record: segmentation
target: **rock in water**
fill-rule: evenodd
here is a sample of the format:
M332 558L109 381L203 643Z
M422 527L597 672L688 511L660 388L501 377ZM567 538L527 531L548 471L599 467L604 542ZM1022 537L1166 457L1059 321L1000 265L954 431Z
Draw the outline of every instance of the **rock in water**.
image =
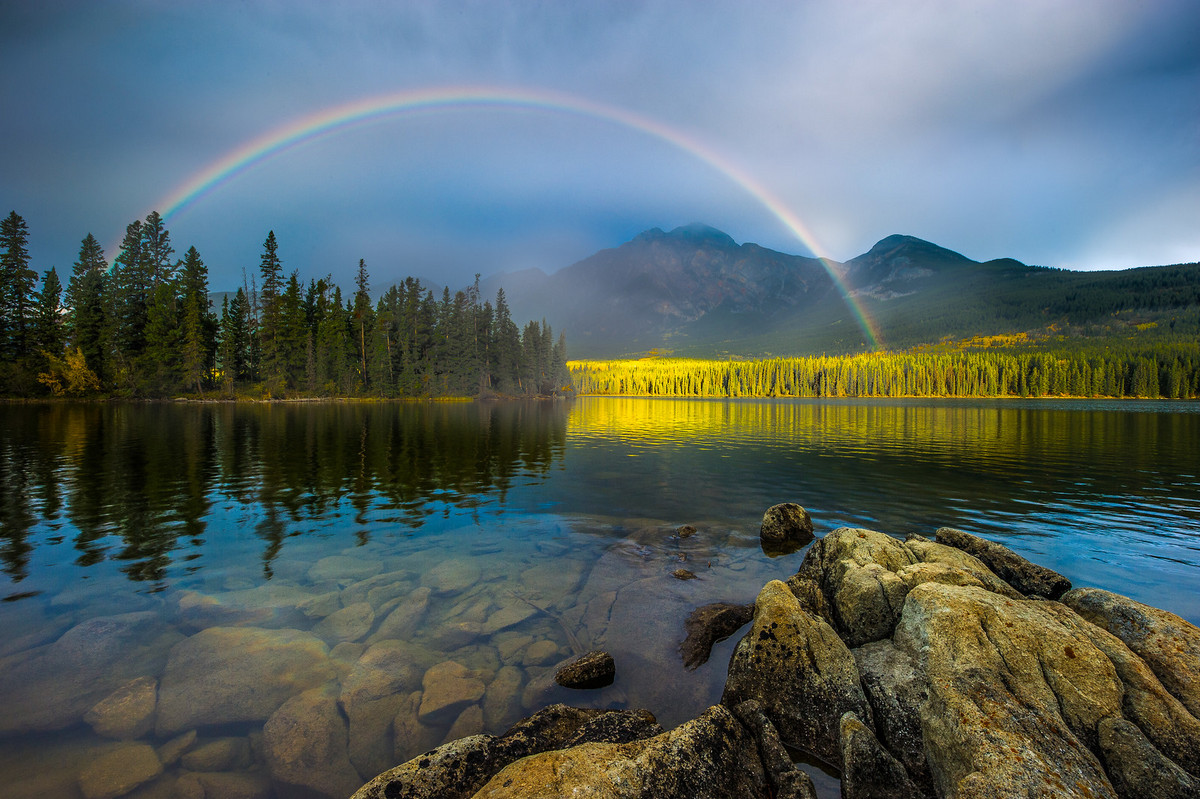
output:
M615 678L615 663L612 655L604 651L594 650L571 661L559 669L555 675L555 682L563 687L579 689L587 689L600 688L612 684Z
M157 700L157 680L152 677L140 677L123 686L98 703L83 718L97 734L111 738L130 740L140 738L154 728L154 717Z
M1113 665L1089 639L1041 607L1049 603L1006 598L979 588L925 583L909 592L895 636L896 646L912 658L925 679L928 696L921 709L923 739L935 787L940 796L1000 796L1049 795L1095 799L1117 795L1092 750L1098 743L1096 727L1105 718L1121 715L1122 688Z
M614 740L626 742L634 728L656 733L662 730L644 718L623 723L600 723L607 715L636 716L640 714L568 707L563 705L552 705L511 727L503 736L475 735L445 744L380 774L354 794L354 799L466 799L473 796L495 773L516 760L571 744ZM611 740L606 735L617 736Z
M1200 719L1200 630L1176 615L1101 589L1082 588L1074 590L1063 596L1063 603L1094 624L1116 636L1149 665L1164 687L1183 704L1194 717Z
M833 765L840 761L840 719L845 712L852 712L864 719L871 720L871 711L860 684L860 676L852 653L825 621L805 611L784 583L772 580L762 589L756 601L752 626L738 644L731 659L721 704L731 707L750 699L756 700L776 728L785 743L803 749Z
M130 743L107 753L96 759L80 773L79 787L86 799L113 799L128 793L138 786L158 776L162 771L162 765L151 745Z
M263 731L263 755L272 778L282 795L293 793L343 799L361 786L362 780L350 761L347 748L347 724L338 709L336 693L328 686L304 692L288 700L268 720Z
M727 638L751 620L754 612L754 604L740 605L720 602L706 605L693 610L685 622L686 638L680 646L680 651L685 667L689 669L696 669L708 660L714 644Z
M812 541L814 528L810 515L803 507L794 503L781 503L768 508L763 517L760 529L760 537L764 550L771 554L785 554L799 548Z
M423 678L423 697L418 716L419 720L425 724L450 723L468 706L477 702L483 698L485 691L485 685L475 674L465 667L455 661L445 661L427 670Z
M555 799L566 796L588 796L637 799L675 797L693 799L729 799L767 795L767 779L759 758L755 739L726 708L718 706L673 730L649 739L623 744L592 743L530 756L513 763L497 773L474 795L479 799Z
M1051 599L1058 599L1072 587L1067 578L1051 570L1029 561L1001 545L954 528L944 527L936 530L935 537L938 542L964 551L979 559L994 573L1018 591L1027 596L1038 596Z
M247 721L264 721L291 696L334 679L335 672L325 644L313 635L296 630L269 630L253 628L208 628L176 644L171 650L159 690L157 729L160 736L183 731L193 727Z

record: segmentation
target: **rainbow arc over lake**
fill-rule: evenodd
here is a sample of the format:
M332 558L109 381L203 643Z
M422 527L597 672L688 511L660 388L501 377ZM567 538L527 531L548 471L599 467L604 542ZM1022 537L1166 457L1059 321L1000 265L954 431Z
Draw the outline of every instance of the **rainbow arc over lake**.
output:
M638 131L670 144L703 162L737 184L777 218L821 261L862 329L872 350L880 347L880 333L809 228L774 192L731 160L689 134L660 121L626 109L562 93L536 89L484 86L451 86L383 94L323 109L282 125L238 146L181 183L156 204L167 222L225 184L262 163L312 141L407 114L453 109L499 107L580 115Z

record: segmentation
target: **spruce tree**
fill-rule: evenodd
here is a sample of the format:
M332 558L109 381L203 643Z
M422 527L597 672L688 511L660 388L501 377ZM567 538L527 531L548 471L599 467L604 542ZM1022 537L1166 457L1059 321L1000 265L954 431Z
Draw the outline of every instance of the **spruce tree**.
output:
M102 247L90 232L82 241L79 255L68 283L65 302L69 312L69 346L80 351L89 369L96 375L103 378L103 341L106 313L106 301L105 290L107 266Z
M13 210L0 224L0 358L10 366L25 358L30 352L30 325L33 308L36 301L35 291L38 274L29 266L28 239L28 230L25 220Z
M367 331L373 326L372 313L369 292L369 277L364 260L360 259L356 276L356 290L351 313L355 329L356 337L355 346L358 352L360 380L365 388L368 384L369 378L367 360L368 355L367 340Z
M212 369L215 353L216 322L210 310L208 295L207 269L194 245L186 252L180 276L182 299L182 379L185 386L202 393L203 385Z
M282 264L279 258L277 240L272 229L264 242L260 263L261 285L257 293L260 312L258 328L259 350L259 369L261 377L268 385L280 386L285 383L280 352L281 309L280 300L284 287Z

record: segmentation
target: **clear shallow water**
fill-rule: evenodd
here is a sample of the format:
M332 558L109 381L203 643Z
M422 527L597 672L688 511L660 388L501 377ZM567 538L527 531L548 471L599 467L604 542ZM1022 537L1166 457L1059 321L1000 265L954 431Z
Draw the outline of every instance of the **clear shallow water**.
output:
M1083 585L1099 585L1200 621L1200 407L1186 403L1066 401L706 401L585 398L572 403L514 404L81 405L9 406L0 410L0 630L0 699L9 708L0 724L0 780L6 796L79 796L79 776L122 745L96 733L84 714L137 676L157 686L157 724L135 739L158 748L195 729L198 741L137 795L185 796L215 771L258 787L280 744L262 732L274 706L231 721L215 710L237 690L235 673L221 686L190 690L183 640L216 627L222 657L273 658L304 677L278 696L324 686L349 720L350 762L330 765L346 785L461 733L495 732L551 701L649 708L670 728L718 700L732 641L718 645L709 664L687 673L675 654L687 612L710 601L750 602L764 581L793 573L804 553L768 559L757 546L757 521L771 503L796 500L810 510L820 534L845 524L901 535L952 525L995 539ZM554 663L592 645L608 648L618 662L618 682L600 692L570 692L550 685ZM672 534L683 523L700 529L686 540ZM689 568L699 579L674 580L677 568ZM320 715L317 703L312 724L346 724Z

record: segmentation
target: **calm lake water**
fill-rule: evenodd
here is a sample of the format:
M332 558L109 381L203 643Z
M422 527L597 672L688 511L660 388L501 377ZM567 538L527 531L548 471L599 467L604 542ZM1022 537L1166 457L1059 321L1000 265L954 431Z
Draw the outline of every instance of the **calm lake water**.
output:
M1200 406L1195 403L1074 401L706 401L586 398L571 402L513 404L11 405L0 412L0 796L77 797L147 776L133 797L271 795L270 773L346 795L368 777L455 736L495 731L551 702L648 708L669 728L718 701L734 639L717 646L709 663L686 672L677 653L687 613L712 601L750 602L765 581L793 574L804 552L770 558L758 546L762 510L779 501L797 501L811 512L819 535L846 524L901 535L953 525L996 540L1084 585L1103 586L1200 622ZM604 647L617 658L618 681L601 691L574 692L552 686L555 664L591 647ZM809 765L825 796L837 795L836 779ZM683 523L698 528L691 538L674 535ZM698 576L683 582L671 574L682 567Z

